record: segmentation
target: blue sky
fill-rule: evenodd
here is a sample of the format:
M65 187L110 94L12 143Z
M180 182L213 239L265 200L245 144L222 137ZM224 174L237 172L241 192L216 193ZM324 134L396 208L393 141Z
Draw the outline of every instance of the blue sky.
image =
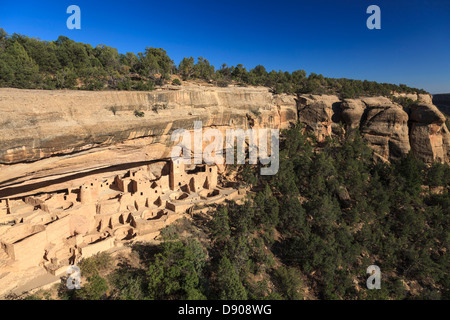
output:
M249 69L260 63L270 70L293 71L299 69L332 77L340 77L395 83L404 83L410 86L423 88L432 93L450 92L450 0L415 1L346 0L342 1L299 0L295 1L273 0L248 1L244 0L210 1L163 1L79 1L16 1L2 0L0 10L0 26L10 33L19 33L46 40L56 40L59 35L65 35L76 41L89 43L93 45L104 44L115 47L121 52L143 52L146 47L163 47L177 64L184 56L205 57L218 68L223 62L232 65L242 64ZM69 30L66 26L67 15L66 10L71 3L81 7L81 30ZM366 28L367 6L377 4L381 9L381 30L370 30Z

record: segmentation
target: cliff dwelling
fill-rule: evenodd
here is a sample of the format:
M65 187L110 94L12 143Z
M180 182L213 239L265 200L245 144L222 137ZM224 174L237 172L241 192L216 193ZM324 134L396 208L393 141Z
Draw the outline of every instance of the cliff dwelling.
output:
M303 95L299 97L286 94L273 95L267 88L208 88L193 86L161 89L150 92L101 92L0 89L0 109L5 125L0 127L0 261L0 296L14 290L24 292L23 288L40 276L43 283L49 283L65 273L69 265L76 265L83 259L104 251L120 250L135 242L154 240L165 226L210 204L217 204L226 200L238 200L246 195L244 191L222 183L222 167L203 164L186 166L168 161L174 144L171 135L175 129L183 128L192 133L195 121L201 121L205 129L216 128L226 137L226 129L286 129L298 121L320 141L346 130L360 129L361 135L375 152L374 156L387 162L405 156L411 151L427 164L437 160L447 163L450 156L450 135L443 116L425 95L411 98L421 102L405 111L400 105L383 97L364 97L356 99L342 99L333 95ZM167 104L167 108L151 114L152 106L160 102ZM136 117L133 113L137 104L147 113L144 117ZM116 114L110 111L111 106L117 107Z
M38 266L44 268L49 274L58 275L65 273L68 266L102 251L122 246L128 241L147 240L154 239L162 228L189 213L193 207L222 202L227 199L237 199L240 195L237 189L218 185L218 168L207 164L187 166L181 163L175 163L171 161L160 162L155 165L146 165L129 170L123 174L114 175L103 179L95 178L77 187L58 192L37 194L20 198L0 199L0 274L15 272ZM159 177L155 177L155 171L161 169Z

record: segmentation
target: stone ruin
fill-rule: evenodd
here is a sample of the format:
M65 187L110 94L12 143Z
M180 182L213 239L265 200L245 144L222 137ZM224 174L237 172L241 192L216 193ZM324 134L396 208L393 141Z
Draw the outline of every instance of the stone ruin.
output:
M156 179L147 166L136 167L124 173L101 179L96 178L86 182L80 186L59 192L38 194L21 198L0 199L0 275L38 266L43 268L52 275L60 275L67 271L67 266L78 262L99 252L122 246L128 241L145 241L157 237L160 229L192 211L193 207L222 202L226 199L235 199L240 197L237 189L218 186L218 167L204 164L188 166L170 161L165 166L166 170Z

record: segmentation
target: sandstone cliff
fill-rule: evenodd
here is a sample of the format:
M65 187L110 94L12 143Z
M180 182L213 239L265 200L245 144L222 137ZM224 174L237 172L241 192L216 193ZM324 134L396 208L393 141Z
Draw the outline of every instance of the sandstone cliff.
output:
M107 91L97 92L75 91L56 91L0 89L0 113L2 114L0 128L0 198L67 188L74 179L82 180L85 175L100 173L109 170L125 169L148 162L169 157L173 144L170 138L173 130L181 128L191 130L195 120L201 120L204 128L215 127L220 129L258 127L284 128L297 119L296 103L293 96L283 95L274 96L265 88L212 88L192 86L190 87L175 87L149 92L121 92ZM145 112L143 117L136 117L134 111Z
M298 98L299 110L299 120L307 125L307 127L314 131L319 140L333 134L333 129L343 124L345 130L359 129L364 138L374 150L379 157L385 160L397 159L405 155L411 150L419 158L428 163L435 161L448 162L450 158L450 136L449 131L445 124L445 116L432 104L430 95L412 95L407 97L417 102L409 108L405 108L385 97L366 97L355 99L347 99L341 100L335 96L304 95Z
M405 155L411 150L425 162L438 161L448 161L450 156L450 136L445 124L445 118L432 103L429 94L412 97L419 102L408 110L382 96L341 100L335 95L304 95L297 97L290 95L273 95L265 88L223 88L194 86L170 87L150 92L127 92L105 91L97 92L0 89L0 111L2 115L0 127L0 198L15 197L41 192L50 192L78 185L94 176L139 166L161 159L167 159L174 143L170 138L174 129L193 129L194 120L201 120L204 128L213 127L218 129L259 127L284 128L299 119L321 139L343 130L358 129L380 158L387 160L396 159ZM144 112L144 117L137 117L134 111Z

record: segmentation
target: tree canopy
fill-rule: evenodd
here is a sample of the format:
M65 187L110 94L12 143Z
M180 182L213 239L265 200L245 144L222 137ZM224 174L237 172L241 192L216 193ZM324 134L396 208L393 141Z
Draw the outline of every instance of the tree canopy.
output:
M312 93L317 94L337 94L344 98L350 98L362 95L379 95L390 96L392 92L411 93L426 93L421 89L411 88L403 84L399 85L341 78L329 78L313 73L307 74L303 69L291 72L276 70L268 71L263 65L258 65L248 71L241 63L231 67L224 63L217 70L205 57L198 57L196 62L193 57L184 57L177 67L163 48L146 47L144 52L135 53L129 52L122 54L116 49L103 44L93 47L89 44L79 43L60 35L56 41L44 41L15 33L10 36L0 27L0 86L4 87L49 89L118 90L152 90L155 86L164 84L171 81L171 76L177 74L184 81L197 79L203 81L212 82L219 86L226 86L231 83L242 86L267 86L275 94L285 93L292 94Z

